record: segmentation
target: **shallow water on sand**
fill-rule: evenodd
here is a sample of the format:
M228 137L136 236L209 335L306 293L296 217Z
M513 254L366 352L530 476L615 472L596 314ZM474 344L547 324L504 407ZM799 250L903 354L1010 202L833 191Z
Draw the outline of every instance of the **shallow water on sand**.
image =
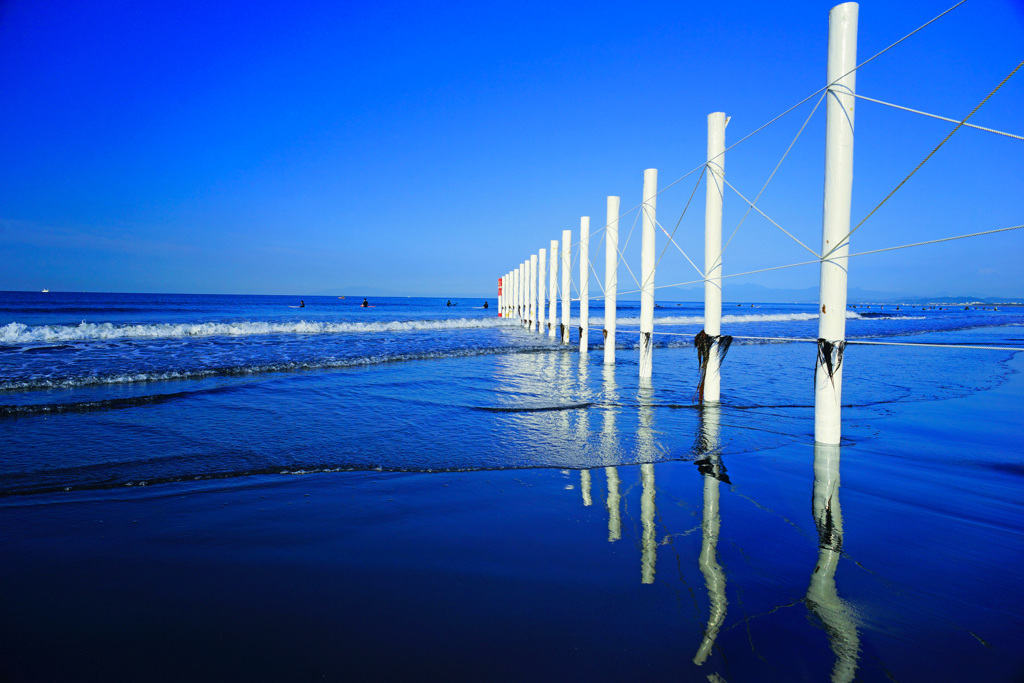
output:
M485 323L484 311L457 329L435 304L366 321L394 328L370 343L365 332L274 332L170 336L160 325L267 322L263 299L226 312L207 300L165 304L186 309L176 321L160 305L122 314L158 337L164 352L98 333L52 352L53 339L11 341L2 382L0 505L0 680L19 680L591 679L710 680L1017 680L1024 674L1022 600L1017 568L1024 555L1021 418L1024 358L1002 351L849 347L844 364L844 443L838 450L813 446L812 392L813 344L735 344L723 365L723 404L695 407L696 353L682 341L655 348L655 382L642 388L636 378L636 350L625 343L615 368L602 367L599 347L586 358L508 323ZM965 312L972 318L899 321L914 340L1015 346L1016 314ZM775 307L766 314L787 319L733 322L767 336L815 334L801 312ZM76 326L47 310L17 333L45 336L44 325ZM882 334L881 321L850 319L851 333ZM397 324L444 320L444 329L398 329ZM663 319L661 330L697 331L693 324ZM49 365L35 359L64 353L72 358ZM190 342L224 346L203 356Z

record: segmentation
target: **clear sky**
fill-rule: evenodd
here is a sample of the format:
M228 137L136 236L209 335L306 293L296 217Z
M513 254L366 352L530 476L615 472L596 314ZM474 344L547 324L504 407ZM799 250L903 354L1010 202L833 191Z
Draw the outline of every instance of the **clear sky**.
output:
M259 3L180 0L93 0L89 2L0 0L0 289L297 294L354 293L367 286L409 295L491 295L497 278L589 214L595 232L604 226L606 194L621 195L624 214L641 200L643 168L658 168L662 187L705 161L707 113L730 114L729 145L824 85L829 2L536 2L520 0L482 3L322 2ZM860 70L857 93L950 117L965 117L1024 57L1024 4L1019 0L972 0ZM962 129L852 239L853 252L1024 223L1024 141ZM851 263L850 287L908 294L1024 297L1024 230L857 259ZM954 126L861 101L857 102L853 220L860 221ZM758 204L766 213L815 249L820 247L825 105L821 106ZM813 107L816 98L726 155L726 177L749 197L755 196ZM859 60L870 56L946 9L954 2L869 0L860 4ZM814 258L762 218L751 215L723 256L726 274ZM970 119L976 124L1024 135L1024 69ZM681 245L699 264L702 259L703 186L677 230ZM782 288L816 287L817 265L731 280ZM694 174L658 197L658 219L671 232L694 188ZM657 285L692 280L697 275L673 247L658 266ZM730 235L742 216L741 200L727 193L724 232ZM639 225L626 250L632 269L639 271ZM604 272L599 235L591 245L598 275ZM636 213L623 216L622 242Z

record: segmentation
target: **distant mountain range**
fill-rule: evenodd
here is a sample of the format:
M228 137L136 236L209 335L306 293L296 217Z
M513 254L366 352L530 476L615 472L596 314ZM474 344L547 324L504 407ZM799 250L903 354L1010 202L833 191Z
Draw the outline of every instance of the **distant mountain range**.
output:
M870 290L853 287L848 290L848 302L853 303L900 303L921 304L930 303L941 304L972 303L999 304L1024 302L1024 297L932 296L908 296L893 292ZM817 303L819 295L819 288L783 289L770 288L754 284L729 283L724 291L724 302L732 303ZM379 287L367 286L354 286L311 293L324 296L381 297L402 297L410 294ZM703 302L703 286L672 290L659 290L657 297L663 300L682 302ZM469 298L496 299L496 293L471 295L450 293L442 294L428 292L415 294L415 296L435 296L441 298ZM619 298L623 300L636 301L640 298L634 294ZM599 297L599 289L592 294Z

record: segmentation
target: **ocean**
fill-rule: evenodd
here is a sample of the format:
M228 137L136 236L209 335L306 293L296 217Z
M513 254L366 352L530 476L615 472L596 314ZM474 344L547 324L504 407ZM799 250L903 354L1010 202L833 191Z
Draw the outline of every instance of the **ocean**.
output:
M602 365L602 302L591 302L590 353L568 346L497 315L497 300L406 298L305 296L245 296L0 292L0 586L0 680L550 680L570 678L727 681L1023 679L1024 595L1016 570L1024 556L1023 358L1009 350L849 345L843 360L843 444L830 450L813 443L814 343L737 338L723 363L721 404L697 404L698 364L691 336L701 329L703 304L659 300L655 315L654 378L648 387L637 381L639 302L619 302L617 365ZM1024 307L860 303L848 311L847 339L1001 347L1024 347ZM724 305L722 332L739 337L815 338L815 305L732 302Z

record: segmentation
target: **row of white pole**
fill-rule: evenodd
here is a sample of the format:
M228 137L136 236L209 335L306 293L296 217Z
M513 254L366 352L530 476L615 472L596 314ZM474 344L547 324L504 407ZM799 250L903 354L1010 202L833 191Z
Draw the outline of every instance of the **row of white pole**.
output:
M822 254L820 276L819 353L815 368L815 441L826 444L839 444L842 373L841 356L845 335L853 147L853 134L858 4L850 2L834 7L829 14L828 81ZM548 292L544 289L546 251L542 249L499 280L499 316L519 318L528 329L544 334L545 297L549 299L547 334L556 338L556 284L560 270L561 321L558 334L561 344L570 344L572 230L563 230L561 242L551 240ZM715 404L720 400L720 373L717 344L721 333L722 279L723 269L721 231L722 220L726 115L719 111L708 115L704 280L704 332L712 338L704 386L704 399ZM657 169L644 170L642 211L639 361L640 381L648 381L653 373L654 298L656 258L655 239L657 186ZM615 363L619 197L608 196L605 232L604 363ZM590 217L581 217L578 246L579 270L579 354L586 356L589 346Z

